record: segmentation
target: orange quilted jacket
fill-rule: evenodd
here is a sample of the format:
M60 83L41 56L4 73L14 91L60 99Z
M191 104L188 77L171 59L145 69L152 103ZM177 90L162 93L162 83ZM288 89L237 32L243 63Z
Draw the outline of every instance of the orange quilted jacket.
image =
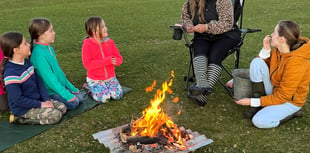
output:
M307 96L309 91L310 73L310 60L309 62L310 54L310 42L308 38L300 38L307 42L297 49L292 51L289 53L280 53L276 47L271 52L270 58L266 61L269 66L270 74L271 81L274 87L272 95L264 96L260 97L261 106L264 106L282 104L288 102L300 107L304 105Z

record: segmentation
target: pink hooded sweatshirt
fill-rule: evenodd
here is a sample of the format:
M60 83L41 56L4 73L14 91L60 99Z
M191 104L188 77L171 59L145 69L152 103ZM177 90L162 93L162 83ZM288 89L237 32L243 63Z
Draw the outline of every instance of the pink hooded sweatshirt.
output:
M2 60L4 57L3 52L1 48L1 45L0 47L0 62L2 62ZM0 83L0 95L4 94L4 91L3 84Z

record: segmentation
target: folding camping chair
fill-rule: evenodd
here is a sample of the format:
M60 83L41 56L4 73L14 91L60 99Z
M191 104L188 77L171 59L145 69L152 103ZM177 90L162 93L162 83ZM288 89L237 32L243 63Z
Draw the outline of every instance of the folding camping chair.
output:
M240 43L236 45L236 46L229 50L225 57L223 61L229 56L233 54L235 55L234 58L234 69L238 69L239 67L240 49L243 44L244 39L247 34L250 33L260 32L262 30L260 29L255 29L243 28L242 26L243 16L243 12L244 4L245 0L232 0L232 1L234 8L234 19L236 27L240 30L241 34L241 39ZM184 81L186 82L185 87L186 90L189 90L189 82L194 82L195 78L193 63L194 50L193 49L192 42L188 39L189 35L183 27L179 26L169 26L174 29L173 39L178 40L182 39L182 34L185 41L185 45L189 50L190 55L190 59L187 74L188 75L184 77ZM229 87L226 86L225 82L221 76L218 81L224 88L227 91L229 95L233 97L233 90ZM234 78L233 77L232 72L227 67L222 64L221 66L225 72L229 75L230 79ZM192 70L192 75L191 73Z

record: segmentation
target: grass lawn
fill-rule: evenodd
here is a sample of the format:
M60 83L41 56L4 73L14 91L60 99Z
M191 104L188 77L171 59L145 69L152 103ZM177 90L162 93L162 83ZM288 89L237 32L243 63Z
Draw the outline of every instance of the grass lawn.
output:
M183 41L172 41L172 31L169 26L177 22L184 0L86 0L0 0L0 33L8 31L21 31L29 42L28 26L30 19L34 17L47 17L52 21L56 35L54 46L59 63L70 81L79 88L85 82L86 72L81 62L81 51L82 41L85 36L84 23L87 18L94 15L103 17L108 27L110 37L114 39L119 50L124 59L123 64L116 69L117 76L122 85L133 88L132 92L126 95L122 100L100 105L67 121L63 122L41 134L21 143L15 145L3 152L9 153L24 152L90 152L110 152L105 147L92 138L91 134L128 123L132 120L140 117L143 110L149 106L149 102L155 93L145 93L145 87L150 86L155 79L158 83L157 87L168 78L171 70L175 71L174 83L171 88L180 99L180 103L174 104L169 95L163 106L164 111L172 118L175 123L199 132L214 140L214 143L200 149L195 152L230 153L260 153L264 152L281 153L304 153L309 152L310 130L310 115L309 97L303 109L304 114L302 118L294 119L274 129L256 129L249 120L243 118L243 114L248 108L235 104L222 87L217 85L206 106L202 110L187 99L182 76L186 74L188 61L188 51L185 47ZM262 28L262 32L248 35L242 47L240 68L247 68L249 63L262 47L262 40L264 36L271 33L278 20L289 19L294 20L301 25L303 36L310 37L309 9L310 1L306 0L293 1L289 0L246 0L245 13L243 25L250 28ZM0 113L0 120L8 120L8 113ZM224 63L228 65L233 64L228 58ZM181 115L176 114L181 110Z

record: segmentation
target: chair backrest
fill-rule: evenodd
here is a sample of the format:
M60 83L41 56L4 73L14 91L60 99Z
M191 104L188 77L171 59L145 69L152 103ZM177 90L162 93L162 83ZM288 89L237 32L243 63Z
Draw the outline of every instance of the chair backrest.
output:
M242 20L243 10L244 0L231 0L234 8L234 23L235 21L234 25L236 29L237 28L241 29L242 27Z

